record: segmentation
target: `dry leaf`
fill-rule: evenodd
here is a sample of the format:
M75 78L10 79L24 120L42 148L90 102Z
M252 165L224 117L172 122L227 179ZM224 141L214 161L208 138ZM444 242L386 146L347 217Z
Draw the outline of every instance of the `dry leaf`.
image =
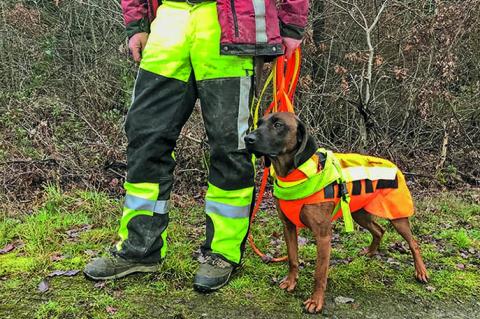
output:
M102 289L106 286L106 282L104 281L100 281L96 283L95 283L94 287L98 289Z
M112 314L112 315L116 313L117 312L117 308L115 308L111 306L107 306L106 309L107 313Z
M430 292L433 292L437 289L435 287L431 286L426 286L425 289Z
M24 244L22 240L16 240L6 245L1 249L0 250L0 255L3 254L13 251L15 249L20 248L24 246Z
M84 225L75 226L74 228L73 228L67 231L66 232L69 238L67 239L70 241L76 241L82 232L84 232L92 228L92 225L86 224Z
M38 287L38 291L42 293L43 293L49 290L49 285L47 280L45 279L43 279L40 283Z
M49 274L48 273L48 277L61 276L75 276L78 272L79 274L79 270L71 270L65 271L61 270L57 270L55 271L54 271Z
M334 300L336 304L344 304L353 303L354 301L354 299L352 298L340 296L337 297L336 296Z
M6 245L1 249L0 250L0 254L4 254L9 252L15 249L16 247L11 243Z
M59 261L65 259L65 255L64 257L60 252L54 252L50 257L50 261L54 262Z

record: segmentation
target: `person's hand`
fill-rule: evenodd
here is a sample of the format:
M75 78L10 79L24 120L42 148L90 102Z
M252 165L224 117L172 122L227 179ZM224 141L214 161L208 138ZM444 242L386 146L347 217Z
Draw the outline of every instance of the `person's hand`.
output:
M129 49L132 55L135 62L140 62L142 58L142 52L145 47L149 34L145 32L135 33L130 39L129 42Z
M287 59L291 57L296 48L298 48L300 45L302 41L297 39L287 37L283 37L283 44L285 48L285 54L284 54Z

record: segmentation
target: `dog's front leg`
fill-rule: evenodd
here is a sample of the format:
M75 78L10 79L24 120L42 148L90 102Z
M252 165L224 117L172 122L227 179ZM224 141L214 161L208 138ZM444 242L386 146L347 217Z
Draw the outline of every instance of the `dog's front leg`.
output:
M333 203L320 203L322 204L310 205L305 205L301 213L301 221L312 230L317 244L317 256L314 283L314 291L310 298L304 302L305 308L307 312L312 313L320 312L323 308L325 291L326 289L331 247L331 224L330 215L333 209Z
M278 208L278 213L284 227L284 237L286 242L287 248L289 267L289 271L287 276L281 280L279 287L291 293L295 288L297 283L298 275L298 247L297 232L296 227Z

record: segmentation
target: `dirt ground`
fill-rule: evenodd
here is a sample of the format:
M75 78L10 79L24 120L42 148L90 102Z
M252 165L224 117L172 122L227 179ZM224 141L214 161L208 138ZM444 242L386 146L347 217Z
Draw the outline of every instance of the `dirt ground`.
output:
M431 280L425 285L416 282L413 275L413 262L406 245L386 221L379 221L387 230L378 255L372 258L357 255L359 251L370 242L370 235L360 229L351 234L344 234L342 223L335 223L332 254L325 308L321 314L309 315L304 313L302 302L308 298L312 287L316 248L310 234L304 230L300 234L300 276L297 288L293 293L286 293L278 288L278 283L287 273L287 264L265 264L247 247L242 266L233 277L229 285L214 294L202 295L193 291L192 282L197 266L194 256L204 237L204 214L201 206L181 207L177 204L172 210L169 228L169 252L157 273L144 275L136 274L121 280L95 283L84 278L81 271L90 258L107 253L115 241L121 203L107 194L90 191L63 192L52 186L45 190L45 198L33 211L12 217L4 212L0 224L0 318L229 318L379 318L480 318L480 209L477 192L465 194L441 193L418 198L416 202L417 214L412 220L412 228L419 241ZM285 254L280 224L272 209L267 209L259 214L252 230L258 245L271 255ZM339 297L351 298L348 303L342 303Z

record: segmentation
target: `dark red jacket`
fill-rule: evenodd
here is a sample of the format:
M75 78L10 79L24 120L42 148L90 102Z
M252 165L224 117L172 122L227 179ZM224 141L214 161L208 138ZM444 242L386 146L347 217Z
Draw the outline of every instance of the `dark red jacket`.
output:
M222 31L221 42L221 53L236 55L261 55L272 56L283 54L282 37L289 37L298 39L302 38L307 21L308 9L308 0L281 0L277 8L275 0L217 0L218 17ZM149 32L149 25L155 16L160 0L121 0L126 29L129 37L138 32ZM190 2L201 2L202 0L194 0Z

